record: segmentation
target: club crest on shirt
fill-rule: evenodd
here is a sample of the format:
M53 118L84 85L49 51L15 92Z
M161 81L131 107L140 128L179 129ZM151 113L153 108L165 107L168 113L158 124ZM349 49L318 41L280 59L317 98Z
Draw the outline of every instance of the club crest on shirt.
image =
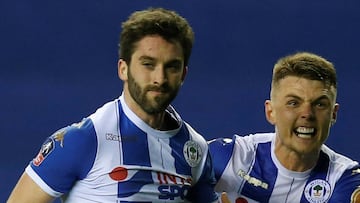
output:
M201 159L203 154L202 155L202 150L199 144L192 140L189 140L184 144L183 151L184 156L188 164L192 167L196 167L199 163Z
M360 187L359 187L352 193L351 198L351 203L356 203L360 202Z
M314 203L321 203L325 202L329 199L331 192L330 188L330 184L324 180L318 179L317 179L308 183L305 188L304 193L305 197L309 202Z

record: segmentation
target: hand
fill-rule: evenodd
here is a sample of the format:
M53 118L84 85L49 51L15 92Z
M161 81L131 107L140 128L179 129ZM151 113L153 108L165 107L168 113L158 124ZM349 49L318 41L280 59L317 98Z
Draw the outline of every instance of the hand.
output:
M221 203L230 203L230 201L228 197L226 192L222 192L221 195Z

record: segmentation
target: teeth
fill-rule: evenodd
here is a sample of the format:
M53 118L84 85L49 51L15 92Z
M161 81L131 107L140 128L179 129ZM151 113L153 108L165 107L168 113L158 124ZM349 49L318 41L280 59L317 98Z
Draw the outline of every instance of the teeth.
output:
M313 135L315 131L315 129L314 128L302 127L298 127L295 131L298 137L303 138L311 138Z
M315 129L314 128L300 127L299 127L295 130L300 134L307 134L314 133Z
M298 137L303 138L310 138L313 137L309 134L297 134Z

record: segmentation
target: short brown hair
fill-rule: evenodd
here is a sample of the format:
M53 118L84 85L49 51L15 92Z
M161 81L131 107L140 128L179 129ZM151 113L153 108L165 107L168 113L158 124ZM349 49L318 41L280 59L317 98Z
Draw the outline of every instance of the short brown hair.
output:
M278 60L273 69L272 86L276 85L279 81L287 76L293 76L302 77L307 79L314 80L323 81L326 86L333 86L336 90L337 86L337 80L336 71L333 64L324 58L318 55L312 53L306 52L300 52L295 54L286 56Z
M192 29L186 19L182 17L174 11L167 10L162 8L150 8L141 11L137 11L131 14L127 21L122 24L122 31L120 36L119 51L119 57L126 61L128 63L130 63L131 57L134 51L135 45L139 41L144 37L150 35L158 35L162 37L166 40L170 42L179 42L182 47L184 56L184 65L187 65L190 57L194 39L194 34Z

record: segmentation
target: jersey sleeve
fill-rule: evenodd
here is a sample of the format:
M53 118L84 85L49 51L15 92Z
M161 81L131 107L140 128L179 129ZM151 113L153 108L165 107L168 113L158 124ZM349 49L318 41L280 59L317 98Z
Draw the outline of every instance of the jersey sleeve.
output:
M340 202L360 203L360 166L358 166L354 168L346 171L345 172L338 181L335 186L333 193L329 202L331 203Z
M59 130L45 140L38 154L30 163L25 172L47 193L52 196L59 196L69 191L77 180L84 178L90 170L94 162L97 149L97 143L96 134L92 123L90 119L84 119L82 122L63 128Z
M209 150L213 160L214 166L215 177L217 181L219 180L223 173L232 155L235 141L235 135L233 139L227 138L219 138L209 141Z
M188 200L195 203L208 203L216 201L218 198L217 194L214 190L215 184L216 184L216 180L214 174L213 166L211 158L210 153L207 153L207 155L203 171L201 176L197 183L192 187L189 190L187 197Z

